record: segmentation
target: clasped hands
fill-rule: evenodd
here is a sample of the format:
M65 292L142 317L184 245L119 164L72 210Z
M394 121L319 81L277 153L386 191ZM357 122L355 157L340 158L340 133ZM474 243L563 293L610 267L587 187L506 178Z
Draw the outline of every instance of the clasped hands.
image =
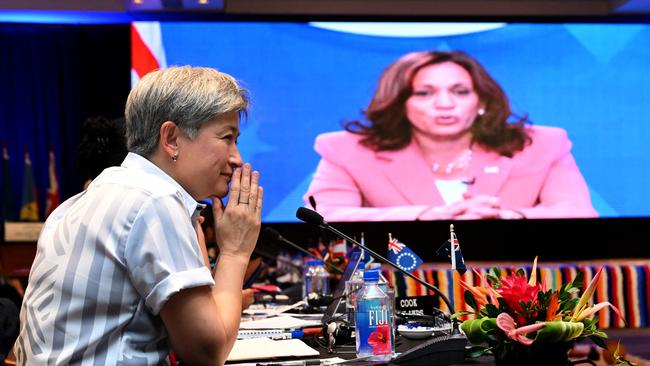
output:
M465 192L462 200L449 205L432 207L424 211L418 218L420 220L464 220L489 219L521 219L526 217L523 214L511 209L503 208L498 197L486 195L473 195Z
M256 244L260 230L263 195L263 190L259 183L259 172L253 171L250 163L245 163L242 168L235 169L231 181L227 205L224 206L220 199L212 196L213 204L213 212L215 220L215 233L221 256L229 256L248 260Z

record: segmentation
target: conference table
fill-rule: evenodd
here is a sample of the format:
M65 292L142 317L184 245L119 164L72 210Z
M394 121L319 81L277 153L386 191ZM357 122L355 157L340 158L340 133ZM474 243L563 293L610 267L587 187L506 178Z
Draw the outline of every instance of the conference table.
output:
M321 355L307 358L291 358L254 360L243 362L228 362L227 365L240 366L272 365L276 366L285 365L297 365L295 361L300 360L324 360L334 358L339 358L350 361L340 365L363 365L372 364L366 360L353 361L356 357L355 348L354 344L343 345L334 347L333 352L329 354L327 349L319 346L309 339L303 341L318 351ZM397 336L396 343L396 353L402 353L417 346L422 342L427 340L409 340L403 337ZM453 365L495 365L494 358L490 356L483 356L476 359L467 359L461 363L456 363ZM436 365L430 362L425 358L422 364L431 365ZM413 365L417 363L401 363L400 366L409 365ZM398 365L393 363L384 363L387 365ZM375 365L380 365L383 363L371 363Z
M583 272L586 278L590 278L602 267L604 271L602 283L597 289L594 300L598 302L607 301L617 306L625 316L627 322L623 322L607 311L600 312L599 327L609 331L633 332L638 331L643 332L650 324L650 259L632 259L628 260L611 260L552 263L540 263L538 267L554 288L574 278L578 272ZM475 271L468 271L459 278L444 265L429 263L425 264L416 272L417 276L439 287L444 294L456 300L456 310L466 308L462 295L462 289L458 284L459 279L474 285L479 285L477 273L484 274L490 267L497 266L507 272L522 267L529 271L531 263L512 262L490 263L471 262L467 265ZM411 296L421 296L426 294L426 289L390 268L384 268L384 274L395 289L398 297ZM338 357L348 360L355 358L354 345L335 347L333 354L328 354L324 347L313 347L321 354L311 359L322 359ZM416 346L422 342L398 336L396 340L396 352L403 352ZM494 365L494 357L484 356L477 359L467 359L459 365ZM439 301L439 309L447 311L445 304ZM280 359L263 361L283 364ZM636 353L641 353L645 347L637 347ZM649 334L643 333L643 339L650 340ZM265 362L256 361L245 365L254 365ZM349 363L352 364L367 364L368 362ZM625 344L632 341L626 340Z

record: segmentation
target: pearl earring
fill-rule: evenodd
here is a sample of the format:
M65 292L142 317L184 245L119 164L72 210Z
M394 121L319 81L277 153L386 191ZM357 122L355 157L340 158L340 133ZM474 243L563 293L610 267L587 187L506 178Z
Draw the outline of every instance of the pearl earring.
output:
M479 116L483 116L485 113L486 112L484 108L479 108L477 112L477 113Z
M172 157L173 158L171 158L173 162L176 162L178 159L178 152L175 152Z

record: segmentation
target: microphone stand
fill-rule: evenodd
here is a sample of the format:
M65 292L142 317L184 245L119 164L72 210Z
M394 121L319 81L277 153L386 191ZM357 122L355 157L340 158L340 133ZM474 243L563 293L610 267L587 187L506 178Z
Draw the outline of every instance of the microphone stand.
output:
M453 311L453 307L449 299L436 287L430 284L415 276L411 273L401 268L395 264L374 251L345 234L336 229L325 222L317 226L329 230L335 234L340 236L353 243L368 252L372 256L376 259L391 266L402 274L406 275L435 293L442 299L450 310Z
M468 339L460 332L458 320L453 317L451 334L442 339L433 338L409 349L393 360L397 364L427 365L431 364L448 365L460 363L465 359L465 347ZM296 213L297 218L304 222L316 225L350 241L366 251L374 258L393 267L401 273L406 275L435 293L441 297L452 313L454 309L449 299L436 287L416 277L385 258L369 248L331 226L325 221L321 215L314 211L304 207L299 207Z
M305 207L299 207L296 213L296 217L302 221L316 225L321 228L328 230L341 237L342 237L368 252L373 257L389 265L403 274L411 278L435 293L443 300L449 309L450 313L454 311L454 307L448 297L444 294L436 287L415 276L409 272L403 269L374 251L333 227L326 222L320 214ZM460 334L458 321L455 317L452 321L452 335Z

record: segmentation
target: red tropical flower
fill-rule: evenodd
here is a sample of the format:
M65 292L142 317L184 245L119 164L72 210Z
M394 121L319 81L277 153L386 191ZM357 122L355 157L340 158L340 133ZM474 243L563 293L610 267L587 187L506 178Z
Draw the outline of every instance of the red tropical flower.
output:
M531 308L535 306L537 302L537 297L538 293L541 289L541 284L537 284L533 285L529 284L528 279L524 276L518 276L515 274L511 274L501 279L501 287L497 288L497 292L502 296L508 306L513 312L513 317L519 326L525 325L529 323L529 320L534 319L537 314L533 312L529 314L522 307L521 302L531 304Z
M386 324L382 325L378 325L375 331L371 333L368 339L368 344L373 347L373 354L378 355L391 354L390 333L390 327Z

